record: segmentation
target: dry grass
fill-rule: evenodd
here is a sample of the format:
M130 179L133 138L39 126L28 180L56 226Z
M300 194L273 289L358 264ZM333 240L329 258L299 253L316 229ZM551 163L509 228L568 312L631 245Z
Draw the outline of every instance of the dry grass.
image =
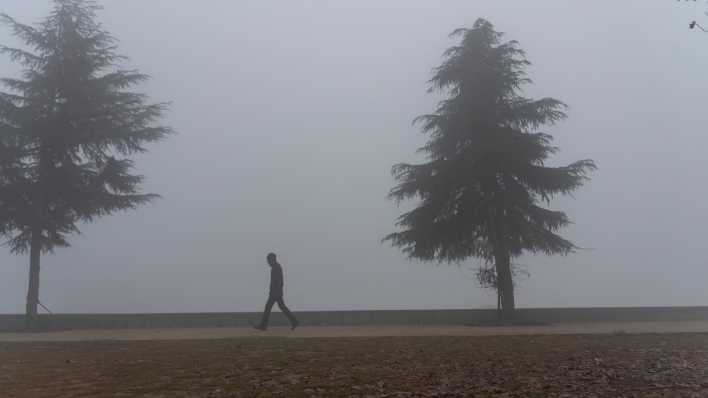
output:
M642 335L616 334L585 336L427 337L308 339L285 339L275 338L216 340L52 343L0 343L0 396L30 398L53 397L386 397L708 397L708 334Z

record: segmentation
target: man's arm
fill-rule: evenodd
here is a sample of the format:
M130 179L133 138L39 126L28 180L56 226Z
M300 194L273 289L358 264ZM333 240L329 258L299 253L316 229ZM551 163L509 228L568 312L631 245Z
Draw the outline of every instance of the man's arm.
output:
M271 293L278 293L282 292L283 284L283 274L281 266L274 266L271 271L271 275L270 288Z

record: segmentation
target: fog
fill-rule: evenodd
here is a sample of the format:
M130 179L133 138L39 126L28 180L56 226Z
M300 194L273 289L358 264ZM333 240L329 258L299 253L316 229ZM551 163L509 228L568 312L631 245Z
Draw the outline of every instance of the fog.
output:
M572 306L708 305L708 263L704 229L708 222L707 151L708 34L688 29L688 21L706 19L703 2L661 0L570 2L564 0L528 2L469 1L226 1L123 0L107 2L99 18L120 41L120 52L131 57L128 64L154 77L138 89L157 101L173 102L164 122L179 132L138 159L138 171L147 176L145 191L161 193L165 198L136 211L105 218L84 226L71 247L43 257L40 294L42 302L55 312L259 311L266 299L268 278L265 254L275 250L286 271L286 297L292 310L427 308L483 308L496 306L495 293L477 288L474 272L478 259L451 266L408 261L398 250L380 242L403 210L385 198L394 181L388 170L394 162L422 160L415 151L427 138L410 124L415 115L432 111L438 98L426 92L426 82L444 50L455 42L447 34L484 16L527 51L534 85L526 87L527 96L553 96L569 104L568 120L548 130L562 149L554 164L592 157L600 167L589 183L572 197L556 199L552 207L567 211L574 224L563 233L584 249L567 257L532 256L519 259L531 275L518 281L517 301L521 307ZM29 257L12 256L6 246L0 252L0 314L24 311ZM49 12L49 1L3 0L0 9L23 22L36 22ZM17 76L19 68L4 57L0 58L0 76ZM4 26L0 31L0 42L17 44Z

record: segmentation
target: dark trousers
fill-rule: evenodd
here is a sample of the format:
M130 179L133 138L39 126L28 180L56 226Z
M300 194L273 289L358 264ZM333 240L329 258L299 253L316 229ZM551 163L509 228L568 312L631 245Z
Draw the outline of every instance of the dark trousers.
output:
M262 318L260 325L262 327L267 328L271 311L274 304L277 303L280 309L289 320L291 325L295 326L298 321L292 313L285 304L282 295L270 295L267 301Z

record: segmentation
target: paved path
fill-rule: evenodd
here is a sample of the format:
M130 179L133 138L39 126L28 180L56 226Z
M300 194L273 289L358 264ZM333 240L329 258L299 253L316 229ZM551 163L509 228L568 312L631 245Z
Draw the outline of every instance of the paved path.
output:
M269 337L304 338L420 336L474 336L497 335L583 334L644 333L708 333L708 321L686 321L682 322L632 322L592 323L570 323L541 326L483 327L457 326L383 326L361 327L302 327L293 332L286 328L273 328L265 332L242 328L211 328L165 329L87 330L80 330L43 333L0 333L0 342L25 342L36 341L57 342L111 340L178 340Z

